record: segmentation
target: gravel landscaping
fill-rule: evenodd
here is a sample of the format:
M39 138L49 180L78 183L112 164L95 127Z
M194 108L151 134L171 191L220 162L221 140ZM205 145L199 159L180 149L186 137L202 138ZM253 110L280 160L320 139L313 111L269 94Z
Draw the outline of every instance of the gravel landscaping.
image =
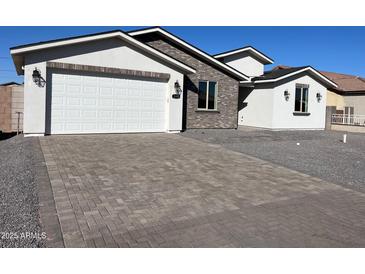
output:
M0 237L0 247L41 247L45 246L45 242L40 223L39 212L39 208L37 183L35 181L35 165L42 160L43 155L40 148L38 138L25 138L21 136L17 136L7 140L0 141Z
M342 141L343 132L327 131L279 131L257 130L246 128L235 130L216 130L212 129L206 130L188 130L180 135L207 142L221 145L231 150L244 153L265 160L314 176L318 177L327 181L342 185L358 191L365 192L365 134L347 133L347 142L345 145Z

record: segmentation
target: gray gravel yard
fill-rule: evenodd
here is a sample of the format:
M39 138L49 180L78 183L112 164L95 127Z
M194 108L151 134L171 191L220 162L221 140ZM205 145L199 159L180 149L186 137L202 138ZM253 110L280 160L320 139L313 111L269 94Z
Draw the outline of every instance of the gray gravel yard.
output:
M0 247L41 247L45 245L45 241L41 238L41 231L37 190L37 185L35 181L35 165L43 155L41 151L38 138L24 138L20 135L7 140L0 141L0 236Z
M220 145L231 150L257 157L316 177L360 191L365 192L365 134L347 133L347 143L345 144L341 141L344 132L326 131L281 131L259 130L247 128L242 128L237 130L214 129L204 130L188 130L182 133L182 136L194 138L202 141Z

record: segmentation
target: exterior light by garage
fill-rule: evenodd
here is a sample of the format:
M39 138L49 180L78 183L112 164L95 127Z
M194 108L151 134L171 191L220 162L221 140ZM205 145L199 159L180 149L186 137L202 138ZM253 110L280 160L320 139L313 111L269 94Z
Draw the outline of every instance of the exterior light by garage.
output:
M320 102L322 98L322 96L320 92L319 91L316 95L317 101Z
M284 93L285 100L288 101L290 96L290 94L288 90L285 90Z
M177 79L175 83L174 82L175 94L172 95L172 98L177 99L181 98L180 97L181 92L182 93L181 87L178 81Z
M45 82L41 75L41 73L39 69L35 68L33 71L32 76L33 81L37 86L42 87L44 86Z

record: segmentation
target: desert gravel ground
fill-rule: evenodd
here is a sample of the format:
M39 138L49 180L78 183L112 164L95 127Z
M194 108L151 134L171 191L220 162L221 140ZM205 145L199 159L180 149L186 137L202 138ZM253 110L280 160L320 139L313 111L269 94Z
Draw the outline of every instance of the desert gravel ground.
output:
M220 145L231 150L250 155L310 175L318 177L327 181L345 186L358 191L365 192L365 134L356 133L347 133L347 142L345 145L341 140L345 132L327 131L278 131L260 130L249 128L242 128L237 130L233 129L217 129L197 130L191 129L180 134L183 136L193 138L206 142Z
M39 205L37 191L37 185L35 181L35 164L43 155L41 151L38 138L25 138L20 135L7 140L0 141L0 247L41 247L45 245L45 241L42 238L42 234L39 215Z

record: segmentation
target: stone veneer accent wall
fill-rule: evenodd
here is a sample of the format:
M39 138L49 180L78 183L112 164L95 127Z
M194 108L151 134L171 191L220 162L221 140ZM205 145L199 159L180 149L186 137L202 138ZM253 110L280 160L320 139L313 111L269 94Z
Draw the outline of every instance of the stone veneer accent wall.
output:
M153 47L178 60L196 69L196 74L191 74L186 76L184 82L184 93L186 97L185 107L186 109L184 120L186 116L186 128L237 128L237 121L239 81L220 71L204 61L199 59L183 49L168 41L158 37L150 37L138 37L137 38ZM198 101L198 95L197 93L199 80L204 80L217 81L218 85L217 112L197 111Z

